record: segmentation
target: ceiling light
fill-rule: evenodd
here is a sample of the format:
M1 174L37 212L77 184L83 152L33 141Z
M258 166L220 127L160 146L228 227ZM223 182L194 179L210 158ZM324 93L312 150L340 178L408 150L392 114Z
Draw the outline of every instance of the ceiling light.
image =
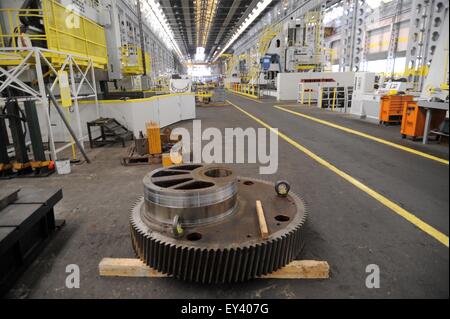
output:
M196 50L195 60L198 61L204 61L205 57L205 48L203 47L197 47Z
M221 53L217 54L213 61L214 62L217 60L220 55L224 53L233 42L240 36L257 17L263 12L272 1L273 0L261 0L257 5L252 11L248 17L248 21L247 18L239 27L237 31L220 52Z
M162 30L166 36L168 41L171 45L176 54L178 55L181 61L183 61L184 57L177 43L174 38L174 34L169 25L167 18L164 13L159 3L155 0L146 0L144 3L144 10L146 10L148 14L152 14L151 21L155 20L158 22Z
M195 6L195 17L197 36L197 47L205 47L211 27L213 21L217 11L218 0L198 0L194 2Z

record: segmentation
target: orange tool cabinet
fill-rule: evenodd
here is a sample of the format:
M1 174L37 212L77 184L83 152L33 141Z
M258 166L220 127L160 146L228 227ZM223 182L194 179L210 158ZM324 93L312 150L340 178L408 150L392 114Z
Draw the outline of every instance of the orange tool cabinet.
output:
M380 113L379 118L380 124L389 123L400 123L402 120L403 111L404 103L408 102L413 100L413 96L409 95L386 95L381 98L380 109Z
M401 133L403 138L410 137L414 140L424 135L425 122L426 118L426 109L419 107L415 101L411 101L409 102L405 102L403 112L402 122L401 129ZM430 129L431 130L438 128L445 119L446 115L446 110L432 110L431 118Z

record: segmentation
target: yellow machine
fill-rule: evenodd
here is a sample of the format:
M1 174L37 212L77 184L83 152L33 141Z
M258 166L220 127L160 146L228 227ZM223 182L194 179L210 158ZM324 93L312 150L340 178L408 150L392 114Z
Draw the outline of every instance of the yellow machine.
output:
M211 83L203 84L196 84L195 87L195 92L196 100L201 103L207 104L211 102L211 98L213 97L213 90L214 90L216 86L214 82L209 82Z
M139 75L144 73L149 74L151 71L151 61L149 53L145 53L145 60L146 64L144 69L142 55L142 50L136 46L124 46L121 48L122 54L121 53L122 73L125 75Z
M10 47L17 50L8 51L8 54L0 54L0 65L18 65L24 57L24 53L21 48L34 46L45 47L48 51L44 52L44 56L54 65L60 65L64 63L64 57L57 52L69 53L74 55L91 58L96 68L105 68L108 62L105 29L93 21L74 12L69 10L65 7L54 0L42 0L42 9L24 9L16 8L0 9L0 14L6 18L5 25L7 25L10 31L6 34L0 27L0 47ZM24 19L38 19L43 21L44 25L44 29L43 33L32 33L24 30L21 21ZM87 63L85 59L80 59L76 61L81 65Z
M211 102L212 95L213 95L210 91L202 89L200 90L198 90L195 95L196 95L196 97L199 102L207 104Z

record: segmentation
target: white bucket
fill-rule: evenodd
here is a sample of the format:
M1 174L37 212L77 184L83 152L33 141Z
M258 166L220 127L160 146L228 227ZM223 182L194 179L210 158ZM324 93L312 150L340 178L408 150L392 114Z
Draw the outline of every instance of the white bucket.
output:
M56 169L58 173L58 174L62 175L71 173L70 160L56 160L55 163Z

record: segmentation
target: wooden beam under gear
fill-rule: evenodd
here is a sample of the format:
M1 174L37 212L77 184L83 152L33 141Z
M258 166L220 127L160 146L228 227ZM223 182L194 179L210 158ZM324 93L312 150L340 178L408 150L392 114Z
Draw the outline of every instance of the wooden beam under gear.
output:
M100 276L136 277L164 278L170 276L157 271L143 263L140 259L134 258L103 258L99 264L99 272ZM329 278L330 267L326 261L306 260L296 260L275 272L258 278L263 279L325 279Z

